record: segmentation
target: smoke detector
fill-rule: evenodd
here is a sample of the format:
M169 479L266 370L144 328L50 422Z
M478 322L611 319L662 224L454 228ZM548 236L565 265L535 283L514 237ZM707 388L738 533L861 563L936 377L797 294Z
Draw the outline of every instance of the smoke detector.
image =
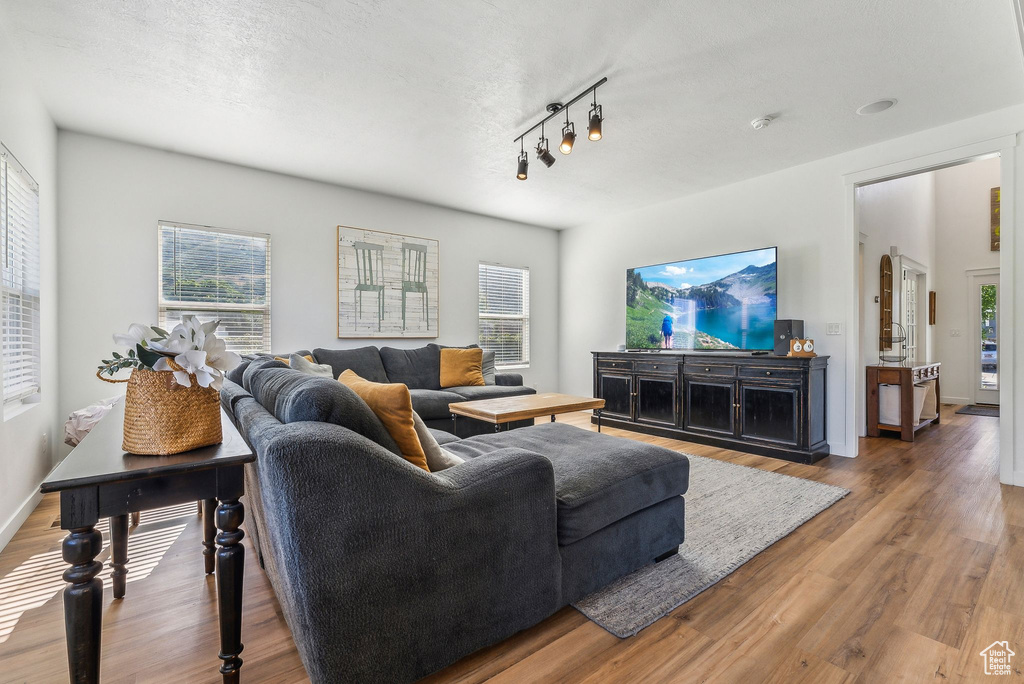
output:
M766 127L772 123L773 118L769 116L764 116L755 119L750 122L750 125L756 130L760 130Z

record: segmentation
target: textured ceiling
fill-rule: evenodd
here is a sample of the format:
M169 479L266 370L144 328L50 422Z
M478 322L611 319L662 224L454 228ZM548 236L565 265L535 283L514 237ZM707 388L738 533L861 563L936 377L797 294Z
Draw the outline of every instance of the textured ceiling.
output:
M370 0L1 0L0 22L29 67L58 126L207 157L552 227L563 227L742 179L1024 101L1021 54L1010 0L858 0L763 0L759 3L710 0L469 1L385 2ZM580 139L573 154L546 170L531 153L530 181L515 181L516 134L542 115L546 102L568 98L605 74L610 80L599 92L606 116L604 141L585 141L585 107L572 110ZM883 97L897 97L900 105L875 117L857 117L856 107ZM769 129L753 131L748 121L766 113L779 117Z

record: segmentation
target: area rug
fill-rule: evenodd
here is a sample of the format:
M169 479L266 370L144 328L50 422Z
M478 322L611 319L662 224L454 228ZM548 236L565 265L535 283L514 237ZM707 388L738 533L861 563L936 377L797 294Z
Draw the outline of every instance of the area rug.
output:
M997 417L1000 415L998 406L967 405L956 411L957 414L974 415L980 416Z
M573 604L590 619L619 638L632 636L722 579L759 553L847 495L849 490L827 484L691 455L690 487L686 495L686 538L677 555L658 563L646 566Z

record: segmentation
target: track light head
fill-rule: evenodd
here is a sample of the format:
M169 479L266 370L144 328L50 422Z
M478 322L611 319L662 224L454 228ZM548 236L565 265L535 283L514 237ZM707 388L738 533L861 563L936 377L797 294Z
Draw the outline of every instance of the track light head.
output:
M576 136L573 123L567 121L562 130L563 138L558 150L567 155L571 153Z
M551 154L549 150L547 138L541 138L536 148L537 158L549 168L554 164L556 160Z
M601 105L596 104L591 109L589 115L588 138L593 141L599 141L602 137L602 127L603 117Z
M518 158L517 180L526 180L528 176L528 156L525 151L522 151Z

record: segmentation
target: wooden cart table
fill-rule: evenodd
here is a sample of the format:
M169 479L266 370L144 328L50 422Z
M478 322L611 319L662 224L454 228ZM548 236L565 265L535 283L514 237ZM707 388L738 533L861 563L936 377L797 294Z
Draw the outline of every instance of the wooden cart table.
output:
M241 621L244 554L242 523L245 513L239 499L244 492L243 465L256 457L222 410L223 443L171 456L136 456L121 450L124 407L121 401L48 476L40 488L43 493L60 492L60 526L69 532L62 545L63 559L71 565L62 576L69 583L64 592L65 628L71 681L76 684L97 684L100 680L100 661L103 583L97 576L103 565L95 559L102 549L102 536L94 527L100 518L110 518L112 580L115 598L124 597L127 556L128 515L140 511L200 500L205 501L204 549L207 573L213 569L214 541L219 614L221 674L225 683L237 683L242 662Z
M866 389L867 410L866 427L867 437L878 437L881 430L895 431L899 432L903 441L913 442L917 431L928 425L940 423L940 406L941 402L940 387L940 362L914 365L890 366L883 365L867 366ZM895 425L880 423L880 388L882 384L900 385L900 425ZM936 415L933 419L918 421L914 413L914 384L934 381L936 404Z
M601 414L605 404L604 399L568 395L556 393L541 393L537 394L513 396L454 403L449 404L454 430L457 416L469 417L494 424L496 433L512 422L536 418L550 415L553 423L556 415L584 410L593 410L597 420L598 431L601 431Z

